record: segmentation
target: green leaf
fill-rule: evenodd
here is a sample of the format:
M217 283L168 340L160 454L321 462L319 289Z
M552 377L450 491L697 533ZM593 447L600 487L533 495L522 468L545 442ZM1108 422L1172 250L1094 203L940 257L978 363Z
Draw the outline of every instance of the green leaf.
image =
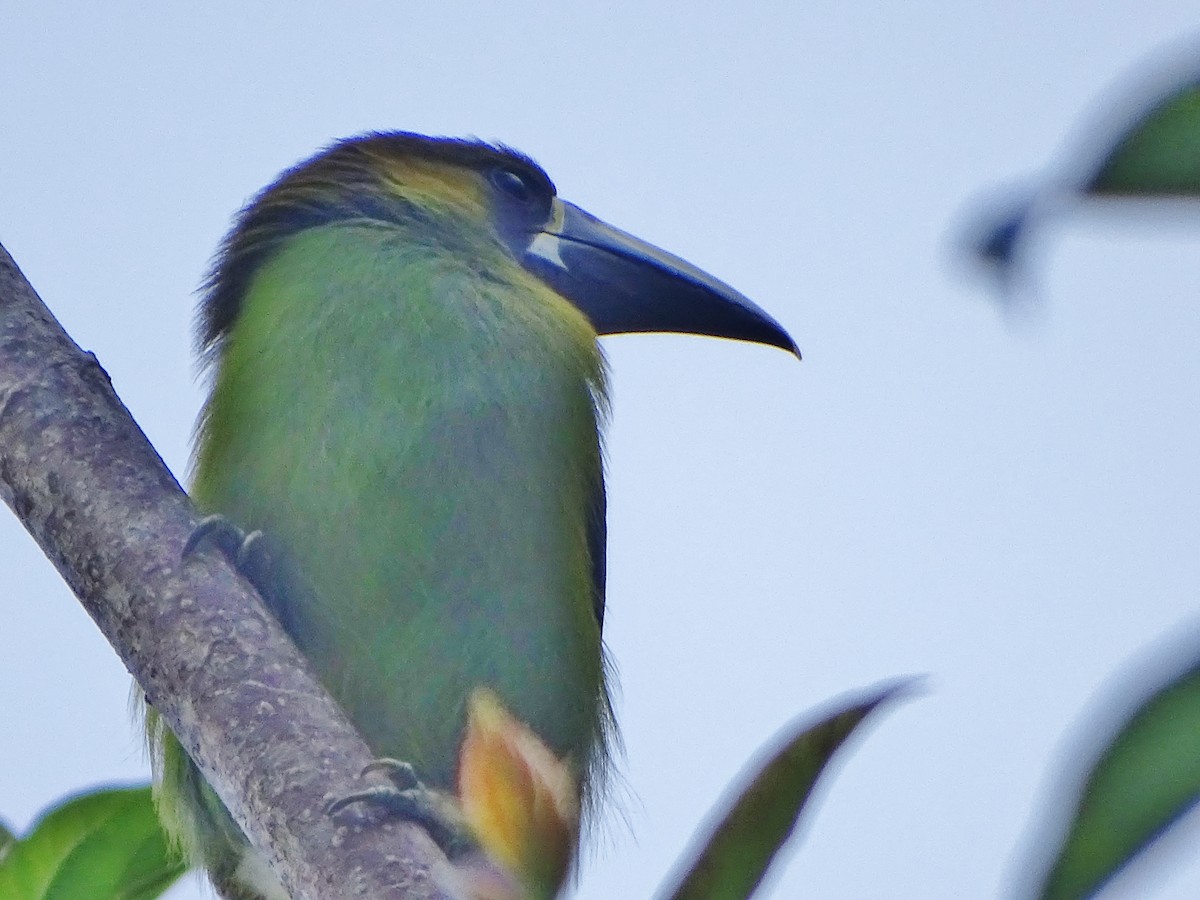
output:
M747 787L741 791L694 861L689 865L678 887L669 895L674 900L744 900L756 889L776 854L793 831L799 815L825 765L855 729L880 704L910 689L910 681L877 690L870 698L840 710L815 725L796 732L795 726L788 729L784 745L759 769Z
M1061 900L1089 897L1200 799L1200 664L1159 689L1133 713L1087 775L1070 828L1040 894L1043 900Z
M1085 189L1094 194L1126 196L1200 196L1200 85L1193 79L1152 104L1118 138Z
M977 215L966 237L973 256L994 276L1007 301L1017 297L1010 291L1030 246L1045 221L1070 209L1079 197L1130 198L1200 198L1200 78L1193 73L1137 109L1119 133L1107 139L1108 147L1097 164L1082 167L1075 157L1063 161L1061 174L1058 166L1041 185L1012 192L1007 201ZM1094 150L1085 146L1087 159L1092 160ZM1087 132L1090 136L1098 131L1094 127Z
M152 900L170 887L187 868L171 847L157 820L149 787L97 790L69 798L42 815L26 837L16 840L0 860L0 900Z

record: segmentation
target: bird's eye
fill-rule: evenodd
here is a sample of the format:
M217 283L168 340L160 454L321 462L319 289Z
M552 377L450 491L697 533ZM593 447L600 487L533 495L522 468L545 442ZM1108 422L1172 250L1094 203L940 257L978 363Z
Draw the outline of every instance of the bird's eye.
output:
M536 191L534 187L525 176L513 170L504 168L492 169L489 175L492 184L511 198L525 204L535 197Z

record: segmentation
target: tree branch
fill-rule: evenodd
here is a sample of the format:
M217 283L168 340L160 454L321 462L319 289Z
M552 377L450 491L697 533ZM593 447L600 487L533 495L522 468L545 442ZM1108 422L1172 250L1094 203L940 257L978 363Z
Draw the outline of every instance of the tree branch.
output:
M421 829L403 822L353 826L335 823L323 810L329 799L360 790L379 776L357 777L372 755L257 596L218 553L202 553L182 562L179 551L198 521L188 499L115 394L97 359L74 344L42 303L4 248L0 245L0 494L52 561L253 842L266 855L296 900L441 897L432 874L445 859Z

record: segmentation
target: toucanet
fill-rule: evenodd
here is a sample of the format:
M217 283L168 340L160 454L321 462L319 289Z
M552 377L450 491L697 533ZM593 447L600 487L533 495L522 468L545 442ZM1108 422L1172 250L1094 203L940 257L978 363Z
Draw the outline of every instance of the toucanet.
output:
M601 636L605 591L605 506L600 432L606 415L606 371L597 335L657 331L711 335L797 350L784 328L743 295L692 265L607 224L560 198L546 174L531 159L500 145L403 133L375 133L341 141L287 171L246 205L220 248L203 294L198 336L212 388L197 428L192 495L199 508L266 537L286 577L267 603L376 754L409 762L429 789L451 791L467 701L475 687L485 687L577 772L585 806L597 791L613 737ZM151 713L160 807L165 821L226 897L246 900L286 896L180 745Z

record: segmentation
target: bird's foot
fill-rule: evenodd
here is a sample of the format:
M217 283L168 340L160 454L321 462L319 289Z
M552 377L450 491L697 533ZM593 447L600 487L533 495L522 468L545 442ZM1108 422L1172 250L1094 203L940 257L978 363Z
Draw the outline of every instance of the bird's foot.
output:
M190 557L206 544L216 547L242 575L254 582L253 575L259 572L270 572L275 561L266 545L266 539L262 532L247 533L222 515L204 517L188 537L181 557Z
M269 585L276 576L277 566L274 554L269 550L265 536L262 531L256 530L248 533L224 516L218 514L206 516L196 527L188 538L182 550L182 556L186 559L195 554L203 545L208 544L217 548L235 568L262 592L264 586Z
M441 793L427 787L421 782L411 764L391 758L380 758L369 764L361 773L379 772L387 776L394 784L387 786L377 786L354 792L328 803L326 813L339 820L351 806L359 804L395 817L420 825L451 860L477 848L475 844L459 820L452 803Z

